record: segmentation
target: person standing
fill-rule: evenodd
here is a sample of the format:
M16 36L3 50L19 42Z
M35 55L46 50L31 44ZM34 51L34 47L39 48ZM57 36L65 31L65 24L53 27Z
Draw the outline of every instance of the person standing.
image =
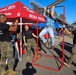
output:
M30 30L28 25L25 25L24 27L25 31L23 33L23 38L24 46L28 47L27 48L27 59L31 58L30 57L31 52L31 48L35 49L34 50L34 54L36 58L37 57L36 54L37 56L36 51L36 42L34 38L32 37L39 38Z
M54 29L53 31L54 23L54 6L52 6L52 11L50 12L49 10L48 12L46 8L44 8L44 15L46 19L46 25L44 29L40 32L39 36L43 42L44 44L45 45L46 45L47 41L44 37L45 34L48 33L49 33L51 40L52 45L52 49L54 49Z
M15 21L15 26L8 26L10 25L6 24L7 20L7 18L5 14L0 14L0 44L1 58L1 68L2 70L1 75L5 75L8 71L9 75L11 75L17 72L13 70L14 59L13 58L13 47L11 42L11 38L10 31L16 31L17 29L18 24L18 20ZM6 66L8 63L8 70L6 70Z
M68 61L69 62L64 62L64 65L68 67L70 67L70 66L73 61L76 65L76 29L75 29L71 32L69 32L65 27L65 32L68 34L72 34L73 36L73 43L72 52L70 57Z

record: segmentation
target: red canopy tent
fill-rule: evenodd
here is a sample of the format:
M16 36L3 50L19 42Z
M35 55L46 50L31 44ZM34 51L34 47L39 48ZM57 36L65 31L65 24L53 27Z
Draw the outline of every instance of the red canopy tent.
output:
M20 23L36 23L36 21L38 25L38 22L45 22L45 18L41 15L36 12L35 12L23 4L19 1L15 2L15 3L10 5L3 8L0 8L0 14L5 14L6 15L9 22L14 22L12 21L16 19L16 18L20 20ZM21 41L20 45L20 49L21 53L20 51L21 55L20 57L22 58L22 37L21 35L20 40L21 38L20 43ZM20 31L22 34L22 24L20 24Z
M38 22L45 22L45 18L41 15L36 12L35 12L23 4L19 1L18 2L14 2L16 3L10 5L3 8L0 8L0 14L5 14L7 17L9 22L10 21L11 21L16 18L22 18L22 22L27 22L25 23L31 22L32 22L32 23L37 21L37 15L38 17ZM10 18L11 18L11 19L10 20ZM12 20L12 18L13 18L13 19Z

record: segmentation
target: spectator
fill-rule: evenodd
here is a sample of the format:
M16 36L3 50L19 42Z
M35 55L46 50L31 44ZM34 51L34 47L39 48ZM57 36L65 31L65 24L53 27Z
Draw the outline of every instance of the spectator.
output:
M34 51L35 57L37 57L37 54L35 50L36 50L36 43L34 38L32 37L39 38L30 30L28 25L25 25L24 27L25 31L23 33L23 38L24 46L27 46L27 59L31 58L30 57L31 51L31 47L33 47Z
M65 30L67 34L73 34L73 43L72 52L70 57L67 63L64 62L64 65L68 66L66 67L70 67L70 66L73 61L76 65L76 29L75 29L71 32L69 32L66 28Z
M13 70L13 66L14 62L13 59L14 61L13 56L13 47L11 42L11 38L10 31L16 31L18 24L18 20L15 21L15 26L10 26L7 24L6 23L7 20L6 15L2 14L0 14L0 44L1 58L1 68L2 70L1 75L5 75L7 72L12 75L12 74L17 73L17 72ZM6 64L8 64L8 68L9 70L4 69L6 68Z

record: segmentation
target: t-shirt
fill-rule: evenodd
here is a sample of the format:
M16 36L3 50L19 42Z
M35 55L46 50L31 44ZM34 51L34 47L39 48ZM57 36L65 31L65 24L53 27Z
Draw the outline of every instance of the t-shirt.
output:
M48 16L46 16L46 26L52 26L50 27L54 28L54 20L52 19Z
M73 44L76 44L76 30L75 28L72 32L72 33L74 36L73 40Z
M26 31L23 32L23 37L24 35L26 39L30 39L33 38L32 33L32 31L30 30Z
M14 43L15 42L17 41L17 33L13 33L12 32L11 37Z
M9 25L4 23L0 23L0 41L2 42L6 41L10 41L11 40L11 36L9 30L10 26Z

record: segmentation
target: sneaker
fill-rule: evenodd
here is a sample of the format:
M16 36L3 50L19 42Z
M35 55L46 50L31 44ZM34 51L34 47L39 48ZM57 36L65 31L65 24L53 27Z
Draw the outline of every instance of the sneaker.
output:
M44 44L43 42L44 46L46 46L46 45L48 41L47 40Z
M14 72L19 73L21 71L17 70L13 70Z
M43 43L44 46L46 46L46 43Z
M66 67L70 67L70 65L64 62L64 64Z

